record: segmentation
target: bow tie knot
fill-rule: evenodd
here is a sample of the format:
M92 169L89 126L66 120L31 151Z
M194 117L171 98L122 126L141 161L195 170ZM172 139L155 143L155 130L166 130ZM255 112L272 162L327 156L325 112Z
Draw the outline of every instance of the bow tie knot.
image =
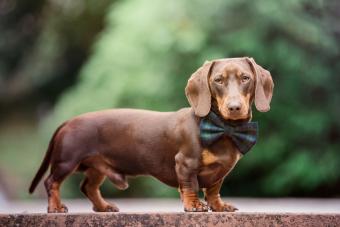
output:
M200 126L200 138L203 146L209 146L225 135L231 138L234 143L242 154L246 154L256 143L258 131L258 126L257 122L246 122L236 123L226 122L221 119L215 113L211 111L207 116L201 119Z

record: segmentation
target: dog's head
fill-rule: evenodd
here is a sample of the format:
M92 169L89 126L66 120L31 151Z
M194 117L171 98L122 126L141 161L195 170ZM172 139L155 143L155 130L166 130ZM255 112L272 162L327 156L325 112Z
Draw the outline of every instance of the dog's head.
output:
M256 64L252 58L245 57L243 58L237 58L221 59L205 62L203 66L198 69L190 78L186 87L185 92L189 102L197 116L202 117L206 116L209 112L211 108L216 111L226 120L249 120L251 117L251 107L254 100L257 110L264 112L269 111L274 86L271 74L260 66Z

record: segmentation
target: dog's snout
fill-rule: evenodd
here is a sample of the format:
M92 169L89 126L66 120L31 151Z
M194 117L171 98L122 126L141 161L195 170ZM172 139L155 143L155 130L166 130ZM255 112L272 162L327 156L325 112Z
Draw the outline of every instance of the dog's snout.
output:
M236 113L240 111L241 109L241 103L236 101L232 102L230 102L227 107L230 113Z

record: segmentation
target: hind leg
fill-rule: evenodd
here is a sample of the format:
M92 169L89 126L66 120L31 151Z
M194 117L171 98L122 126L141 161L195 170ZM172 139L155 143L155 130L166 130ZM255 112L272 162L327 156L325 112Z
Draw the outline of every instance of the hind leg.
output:
M70 174L74 171L75 167L75 165L67 164L61 164L57 166L52 166L51 170L51 174L46 178L45 183L44 181L48 197L48 213L67 213L68 211L67 207L63 204L61 203L60 196L60 186L63 180Z
M93 204L93 210L97 212L118 212L119 210L116 206L105 201L102 196L99 189L100 185L104 182L105 178L105 175L96 170L92 168L85 170L85 173L86 177L81 186L81 190L89 199Z

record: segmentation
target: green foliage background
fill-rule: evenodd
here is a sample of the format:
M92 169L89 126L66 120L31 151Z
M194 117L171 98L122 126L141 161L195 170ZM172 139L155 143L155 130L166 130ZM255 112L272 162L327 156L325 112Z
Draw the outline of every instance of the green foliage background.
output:
M270 113L258 113L254 109L254 119L260 123L260 139L255 148L241 160L232 173L227 177L222 190L222 196L339 196L340 180L340 105L340 67L339 63L340 51L338 14L336 1L313 1L303 0L269 1L264 0L248 1L244 0L186 1L177 0L167 1L127 0L114 2L107 10L104 29L100 33L91 50L89 57L79 72L76 83L62 94L49 117L40 128L46 144L55 128L62 122L78 114L102 109L119 107L140 108L164 111L170 111L189 106L184 94L184 88L189 77L206 60L242 56L251 56L261 65L270 71L276 84ZM131 179L131 188L124 192L119 192L110 184L105 184L103 188L106 195L113 196L175 196L178 192L150 178ZM65 193L69 196L78 196L80 176L68 180Z
M253 56L257 62L271 71L276 85L271 112L264 114L255 114L254 118L260 122L261 128L260 141L253 151L243 159L227 180L223 188L223 195L275 196L284 195L312 195L325 187L339 183L340 177L340 147L338 139L340 122L338 118L339 114L339 76L334 72L339 72L339 64L335 64L339 56L339 45L323 18L317 17L306 10L308 4L312 4L314 10L322 10L323 5L305 1L253 1L251 5L246 1L230 1L218 0L213 2L205 1L163 1L131 0L112 5L107 16L106 26L95 45L91 57L80 73L79 83L60 98L49 124L54 125L79 113L113 107L134 107L168 111L187 106L184 89L188 77L207 59L241 56ZM139 194L149 193L142 189Z

